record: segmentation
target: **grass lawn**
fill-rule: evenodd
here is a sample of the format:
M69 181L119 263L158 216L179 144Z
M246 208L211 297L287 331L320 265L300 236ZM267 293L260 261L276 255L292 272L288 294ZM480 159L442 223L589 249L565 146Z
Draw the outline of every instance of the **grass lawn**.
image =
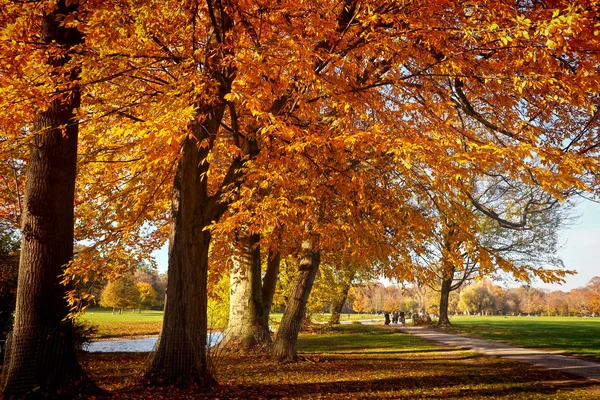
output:
M340 322L349 321L372 320L379 320L383 323L384 319L384 315L370 314L344 314L346 313L340 315ZM328 322L330 318L330 313L313 313L312 316L312 322ZM270 313L270 319L278 323L280 322L283 314L281 313Z
M381 315L373 314L347 314L343 313L345 314L340 314L340 322L347 321L370 320L379 320L384 321L384 316L380 314ZM314 313L312 316L312 320L316 322L328 322L330 318L330 313Z
M564 353L592 357L600 360L600 318L556 317L538 317L516 316L512 317L490 316L463 316L451 318L453 326L448 329L464 334L528 347L545 348L564 351Z
M130 310L126 310L121 314L116 313L112 315L112 310L96 308L86 310L86 312L81 318L82 321L96 326L98 330L97 338L132 336L159 335L162 325L163 315L163 311L157 311L145 310L140 313L136 312L134 313Z
M81 317L81 320L96 326L98 330L97 338L158 335L162 326L163 311L155 311L145 310L140 313L134 313L130 310L126 310L121 314L117 313L113 314L111 309L93 308L86 310L85 314ZM342 314L340 320L343 321L349 321L379 319L383 320L383 316L374 314ZM329 320L329 314L320 314L314 314L313 320L325 322ZM273 313L269 316L273 322L277 324L281 321L282 313ZM217 329L221 329L225 328L216 326L210 328Z
M214 374L220 385L209 392L201 392L188 387L164 388L152 388L132 387L148 364L148 354L122 353L82 353L81 360L91 377L102 387L113 392L118 399L151 399L166 398L189 399L218 398L240 398L244 399L273 398L303 399L310 398L340 399L357 398L384 399L478 399L482 398L505 399L583 399L600 398L600 385L555 371L542 370L526 365L473 354L467 351L436 347L429 342L382 327L349 325L332 328L328 328L317 334L301 334L298 346L304 361L280 364L261 354L235 354L221 353L214 361Z

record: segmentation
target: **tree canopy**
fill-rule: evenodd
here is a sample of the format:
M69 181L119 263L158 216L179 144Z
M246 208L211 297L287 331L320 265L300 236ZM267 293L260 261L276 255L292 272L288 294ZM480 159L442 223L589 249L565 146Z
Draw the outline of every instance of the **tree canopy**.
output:
M81 63L82 122L78 200L78 238L95 241L95 258L113 259L125 253L129 259L165 242L174 164L191 120L206 119L206 105L221 103L225 105L219 136L210 139L206 183L210 192L230 199L233 212L218 228L227 231L247 220L250 230L268 234L285 225L288 237L302 237L302 226L310 221L323 249L338 250L349 243L361 243L348 251L363 261L389 241L386 255L411 242L414 248L435 221L422 212L433 205L472 235L477 231L473 217L478 211L491 214L507 225L520 223L509 211L461 205L477 203L470 195L473 177L489 174L505 176L516 182L540 187L560 199L573 190L594 189L597 151L597 28L594 18L597 5L594 1L535 3L477 1L470 6L442 0L425 7L419 2L284 2L276 6L247 1L223 3L217 11L211 1L186 3L181 7L171 2L81 2L82 11L65 21L86 33L86 43L70 63ZM36 112L64 89L37 72L45 53L34 44L36 22L53 1L6 5L2 71L3 147L14 159L27 159L21 152ZM245 164L244 185L234 190L227 172L239 166L231 163L252 143L261 150ZM215 17L232 25L224 32L211 28ZM474 242L472 248L486 264L488 257ZM94 258L81 255L80 264L89 265ZM370 248L366 236L376 239ZM86 273L74 265L73 272Z

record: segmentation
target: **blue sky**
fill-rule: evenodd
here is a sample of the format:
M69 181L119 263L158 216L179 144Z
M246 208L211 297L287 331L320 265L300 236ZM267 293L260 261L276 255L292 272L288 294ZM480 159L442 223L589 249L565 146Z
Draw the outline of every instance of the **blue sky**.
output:
M559 290L568 291L575 288L584 286L595 276L600 276L599 262L600 258L598 255L600 248L600 204L585 200L575 207L574 214L579 217L571 227L560 232L563 245L559 253L565 265L565 269L576 270L579 274L572 276L568 276L564 285L547 285L540 282L533 285L534 286L554 290Z
M575 207L574 215L579 216L573 225L561 232L561 241L563 245L559 253L567 269L578 271L577 275L567 277L564 285L555 284L551 285L545 284L541 281L533 283L533 286L550 290L560 290L565 291L584 286L595 276L600 276L600 255L600 204L585 200ZM159 250L153 253L161 273L167 270L168 248L166 244Z

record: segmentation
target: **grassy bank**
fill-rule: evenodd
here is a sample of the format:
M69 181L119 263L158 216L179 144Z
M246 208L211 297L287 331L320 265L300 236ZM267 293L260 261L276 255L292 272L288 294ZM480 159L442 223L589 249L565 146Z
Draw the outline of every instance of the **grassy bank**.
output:
M453 325L449 330L472 336L529 347L544 348L563 351L567 353L600 359L600 318L556 317L537 317L517 316L511 317L491 316L487 317L466 316L452 318Z
M318 398L336 399L359 398L382 399L422 399L426 398L469 399L491 398L496 399L582 399L599 398L600 392L598 385L559 372L542 370L521 364L475 355L467 351L436 347L430 343L414 337L379 327L349 325L326 330L318 334L300 335L299 349L304 359L300 362L281 364L262 355L221 354L215 361L216 369L212 372L221 385L211 391L203 393L189 388L127 388L139 378L148 361L148 354L83 354L82 361L98 384L116 394L115 398L135 399L177 398L182 399L223 398L284 398L295 399Z

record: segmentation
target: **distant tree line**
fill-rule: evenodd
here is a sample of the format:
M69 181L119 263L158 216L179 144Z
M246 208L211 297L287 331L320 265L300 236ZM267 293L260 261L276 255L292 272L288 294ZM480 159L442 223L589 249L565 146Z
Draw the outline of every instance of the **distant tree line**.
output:
M561 291L549 291L525 285L514 288L505 288L488 279L464 286L461 290L451 293L448 310L451 315L537 315L560 316L600 316L600 275L591 279L584 287L573 289L567 292ZM422 310L431 314L438 314L440 301L439 293L428 287L411 286L403 288L386 286L378 282L358 285L352 288L345 307L346 312L369 313L380 313L386 311L401 310L407 312L416 312Z

